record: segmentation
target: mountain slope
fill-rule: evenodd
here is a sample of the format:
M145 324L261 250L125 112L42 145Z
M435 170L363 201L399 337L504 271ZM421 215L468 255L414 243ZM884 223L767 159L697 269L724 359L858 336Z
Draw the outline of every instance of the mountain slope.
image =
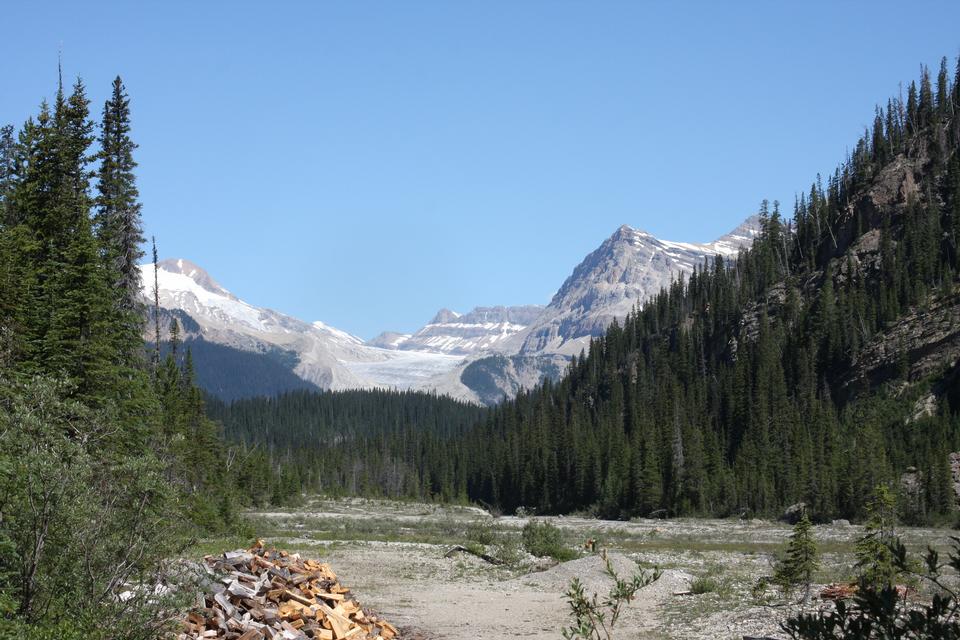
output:
M246 351L198 338L184 341L180 354L189 349L192 358L197 385L207 392L226 402L255 397L272 397L282 393L297 391L320 391L317 386L297 376L292 370L296 357L294 353L278 350L265 353ZM164 344L163 355L169 351L169 346Z
M390 388L427 390L475 402L493 403L514 396L521 388L531 388L545 378L556 380L565 369L564 360L582 349L592 336L600 335L614 319L621 320L636 305L713 255L731 256L752 241L757 229L755 217L713 243L696 244L664 241L625 225L577 266L547 307L532 305L509 307L477 307L465 315L443 309L422 329L410 335L386 332L366 343L352 335L318 321L310 323L242 301L194 263L181 259L160 261L157 272L161 307L186 314L199 328L188 335L244 352L268 354L278 350L292 354L292 373L321 389ZM152 299L153 265L143 265L144 298Z
M598 248L583 260L563 284L543 312L527 330L519 351L526 355L541 353L577 354L589 344L590 338L600 336L614 320L622 321L635 306L641 305L658 292L716 255L733 259L742 248L749 247L759 230L759 217L753 216L729 233L712 242L700 244L661 240L644 231L622 226Z
M172 259L159 262L157 272L161 308L183 312L197 325L194 337L202 337L205 341L248 352L267 354L278 350L292 354L292 371L302 379L322 389L346 389L383 387L408 388L451 369L459 363L460 357L433 353L400 352L368 346L359 338L318 321L309 323L272 310L254 306L240 299L216 282L205 270L188 260ZM152 301L154 277L153 264L142 265L144 297Z

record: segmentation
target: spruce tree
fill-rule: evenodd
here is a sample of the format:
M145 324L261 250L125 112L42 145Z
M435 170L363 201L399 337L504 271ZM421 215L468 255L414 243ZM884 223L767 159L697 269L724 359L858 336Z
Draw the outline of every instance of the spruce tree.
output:
M911 82L908 91L908 96L906 108L906 117L908 129L908 133L912 135L916 133L920 127L918 117L918 101L917 90L915 82Z
M798 586L804 588L803 601L805 605L809 599L813 576L819 565L816 543L813 537L812 525L805 509L794 527L787 546L784 558L778 563L775 569L775 581L785 589Z
M921 74L921 84L919 96L918 113L919 127L927 127L932 121L934 110L934 97L929 70L926 66L923 66Z
M936 101L938 117L942 119L947 117L952 114L952 105L950 93L948 70L947 69L947 58L943 56L937 78L936 97Z
M113 304L124 330L116 332L119 350L127 354L130 362L138 364L142 355L143 307L140 296L141 288L141 276L138 264L143 255L140 246L144 241L134 169L137 165L132 156L137 146L130 138L130 102L120 77L113 80L111 97L104 104L99 140L100 144L95 223L96 234L100 244L105 272L113 294Z
M867 506L868 518L865 527L865 533L857 542L856 547L857 567L860 572L860 579L864 584L877 589L893 585L898 572L895 566L891 544L896 540L895 523L895 502L893 494L886 485L880 484L874 488L874 493Z
M43 345L45 368L52 373L64 372L77 383L78 393L91 399L114 386L116 372L112 365L109 316L109 291L99 260L97 244L92 232L90 217L91 200L89 192L89 148L93 140L93 124L90 120L84 84L78 79L69 98L64 100L62 88L58 93L54 122L57 170L54 181L55 194L49 211L44 212L50 219L46 225L52 245L45 266L45 296L47 300L50 323Z
M155 236L151 238L152 249L153 295L154 347L151 357L151 368L155 375L159 369L161 346L160 311L159 294L159 274L158 255Z
M12 125L6 125L0 128L0 228L12 226L13 220L12 210L13 198L13 192L15 184L15 171L16 141L14 135L14 129Z

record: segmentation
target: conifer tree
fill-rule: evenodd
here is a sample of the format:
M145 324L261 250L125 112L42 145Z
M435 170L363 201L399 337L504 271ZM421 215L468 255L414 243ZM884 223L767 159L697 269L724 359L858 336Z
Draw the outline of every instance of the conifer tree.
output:
M37 300L39 359L36 363L43 370L55 375L63 373L76 382L77 393L88 398L105 394L116 371L112 368L109 340L109 293L100 264L97 245L90 224L89 163L89 147L93 140L93 124L89 119L88 104L83 83L78 79L70 96L65 98L62 85L58 91L52 118L41 111L41 137L37 146L39 154L31 164L36 169L27 218L39 240L39 256L40 296Z
M860 572L860 579L866 584L877 589L892 585L898 573L894 563L891 546L896 539L895 524L895 501L892 493L886 485L878 484L867 506L868 518L865 527L865 532L856 545L857 566Z
M918 108L918 121L921 128L927 126L932 122L934 111L934 99L929 70L926 66L923 66L921 73L921 83Z
M819 565L816 543L813 537L812 525L805 509L795 525L786 548L785 556L775 569L775 581L786 589L797 586L804 587L803 602L805 605L809 599L811 585L813 581L813 576Z
M952 114L952 102L950 94L949 80L947 66L947 57L942 57L937 79L936 98L938 117L942 119Z
M161 340L160 317L159 290L159 271L157 247L155 237L151 237L152 248L153 286L153 295L154 343L154 348L151 360L153 373L154 371L155 375L159 367L160 360Z
M6 125L0 128L0 228L7 226L12 226L13 218L12 212L13 196L13 191L15 183L15 168L16 141L14 135L14 129L12 125Z
M909 135L915 134L920 127L918 117L918 102L917 91L915 82L911 82L908 91L908 96L906 108L906 117Z
M130 138L130 102L121 79L118 75L113 82L111 96L104 105L99 140L100 144L95 223L96 234L100 244L106 276L114 295L113 303L124 330L116 332L120 350L127 353L132 364L138 362L142 353L143 309L140 299L141 276L138 264L143 255L140 246L144 241L134 170L137 165L132 156L137 146Z

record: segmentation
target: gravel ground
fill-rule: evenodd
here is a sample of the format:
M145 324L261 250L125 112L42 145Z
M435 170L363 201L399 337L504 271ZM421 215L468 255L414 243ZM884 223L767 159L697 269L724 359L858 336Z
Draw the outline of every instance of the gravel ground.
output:
M517 542L528 517L493 517L481 509L354 499L350 500L315 500L299 510L249 514L252 523L272 544L329 562L364 606L378 611L415 638L449 640L512 638L561 638L561 631L569 622L569 609L563 595L573 577L579 578L589 593L606 594L611 582L598 555L589 555L561 564L519 553L511 567L497 567L469 554L444 555L453 545L468 543L471 527L488 527L499 539ZM579 547L588 537L598 539L619 574L628 578L638 567L661 567L663 576L640 591L622 614L614 638L740 639L745 635L785 638L778 624L798 608L771 591L768 603L759 604L750 591L758 578L772 573L773 554L782 548L791 530L785 524L756 520L679 519L614 522L582 517L545 518L562 529L569 547ZM862 532L862 527L839 524L814 527L822 553L819 582L827 583L849 577L853 571L852 543ZM945 546L953 530L904 528L900 532L910 548L921 551L926 545ZM698 578L712 583L705 593L681 596ZM500 548L491 543L486 552L496 555Z

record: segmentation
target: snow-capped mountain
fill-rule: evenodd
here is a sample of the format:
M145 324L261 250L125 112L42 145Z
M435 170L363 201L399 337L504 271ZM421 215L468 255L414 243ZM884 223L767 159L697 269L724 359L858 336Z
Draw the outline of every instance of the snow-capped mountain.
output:
M644 231L624 225L579 264L563 284L539 317L523 332L519 351L525 355L540 353L576 354L588 345L591 337L602 335L614 319L622 320L636 305L640 305L682 275L687 275L709 258L718 255L728 258L735 258L740 249L749 246L760 230L760 218L754 215L729 233L710 243L690 243L661 240Z
M622 320L633 308L714 255L735 258L740 249L750 245L760 230L760 220L756 216L709 244L663 241L646 232L623 226L584 259L569 276L547 306L479 307L463 315L443 308L428 324L413 334L385 332L369 342L318 321L311 323L245 302L216 282L205 270L186 260L161 260L157 270L160 304L169 317L178 317L188 336L247 352L266 354L289 367L297 376L326 390L380 387L429 390L470 401L490 403L514 395L521 388L533 386L544 377L559 378L569 357L587 346L591 337L602 335L613 319ZM152 264L142 266L145 299L153 300L154 268Z
M183 311L198 324L200 337L208 341L246 351L265 353L279 349L293 355L296 362L294 373L324 389L339 389L385 387L409 388L452 369L461 361L460 357L434 353L402 352L370 346L357 337L318 321L311 323L268 309L257 307L240 299L219 284L202 268L187 260L177 259L158 262L157 277L160 304L163 309ZM154 270L152 264L142 265L144 298L153 300Z
M540 315L544 307L540 305L476 307L465 315L446 309L440 310L428 324L413 334L404 334L385 332L370 341L369 345L390 349L468 356L486 352L499 352L508 340L521 332Z

